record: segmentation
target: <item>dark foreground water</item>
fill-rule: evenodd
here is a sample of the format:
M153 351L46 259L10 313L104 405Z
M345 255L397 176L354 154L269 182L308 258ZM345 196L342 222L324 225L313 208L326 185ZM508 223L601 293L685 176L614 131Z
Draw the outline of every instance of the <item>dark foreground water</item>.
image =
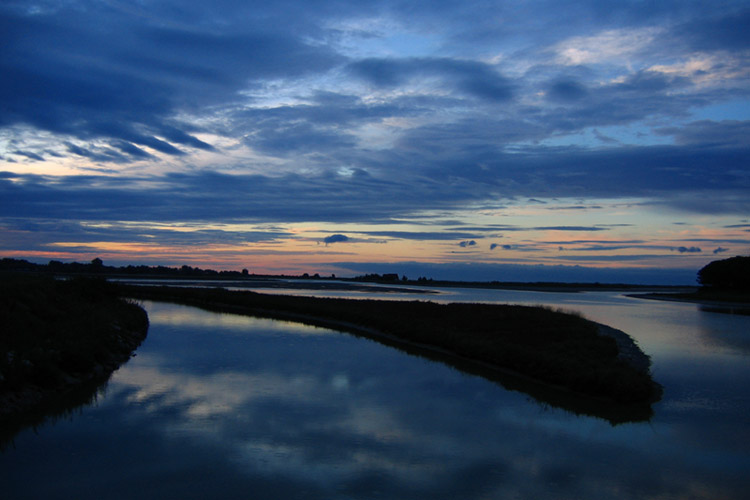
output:
M170 498L339 499L360 498L409 499L559 498L745 499L750 491L750 317L702 311L699 306L628 299L614 294L553 294L454 290L438 300L478 300L557 304L631 333L653 358L655 378L665 386L664 400L655 405L652 421L614 425L599 418L580 416L536 402L523 393L509 391L490 381L347 334L291 323L212 313L172 304L145 303L151 322L150 334L136 356L116 372L97 401L55 421L21 432L0 453L0 499Z

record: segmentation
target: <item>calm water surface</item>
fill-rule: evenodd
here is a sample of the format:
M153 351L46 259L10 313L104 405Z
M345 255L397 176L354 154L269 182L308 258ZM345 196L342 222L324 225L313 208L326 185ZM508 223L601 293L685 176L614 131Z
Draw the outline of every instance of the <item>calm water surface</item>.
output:
M750 473L750 317L702 311L698 305L638 300L611 293L561 294L451 289L442 295L392 298L546 304L582 312L589 318L626 331L652 356L654 377L666 387L663 400L655 405L652 421L617 425L553 408L481 378L350 335L299 324L207 312L183 306L145 302L151 323L148 337L135 356L115 374L97 401L67 417L21 433L0 454L0 486L3 498L271 498L275 499L422 498L582 498L747 499Z

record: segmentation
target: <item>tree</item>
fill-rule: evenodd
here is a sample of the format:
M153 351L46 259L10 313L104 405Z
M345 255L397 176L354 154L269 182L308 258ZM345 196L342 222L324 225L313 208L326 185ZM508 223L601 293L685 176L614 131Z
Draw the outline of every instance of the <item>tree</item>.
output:
M740 256L736 256L731 258L712 262L702 268L698 273L698 282L704 286L722 289L743 290L750 290L750 257Z

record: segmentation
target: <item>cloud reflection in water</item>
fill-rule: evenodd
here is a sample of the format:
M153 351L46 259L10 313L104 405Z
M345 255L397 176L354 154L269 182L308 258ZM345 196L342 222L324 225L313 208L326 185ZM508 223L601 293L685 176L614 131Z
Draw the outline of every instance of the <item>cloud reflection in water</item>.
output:
M201 443L238 476L254 482L276 481L295 486L293 496L311 498L385 497L390 498L480 498L502 496L599 498L604 491L621 498L640 498L670 493L702 498L721 493L715 488L723 471L704 466L696 476L691 464L695 443L676 446L667 436L683 427L667 423L656 429L648 424L613 426L597 419L578 417L557 409L544 407L480 378L361 339L323 329L259 319L218 315L175 305L147 304L152 320L152 331L141 353L117 373L102 406L122 404L131 408L124 416L132 426L145 426L178 449ZM737 482L724 481L726 496L731 498Z

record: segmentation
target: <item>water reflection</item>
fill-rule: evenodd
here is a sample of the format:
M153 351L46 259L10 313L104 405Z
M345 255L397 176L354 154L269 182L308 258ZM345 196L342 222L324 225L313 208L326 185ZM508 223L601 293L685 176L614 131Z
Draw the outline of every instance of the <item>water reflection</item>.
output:
M95 403L105 394L108 381L111 376L107 375L87 381L53 397L46 398L43 404L38 405L31 409L21 413L3 417L0 423L0 451L14 444L14 437L23 430L30 428L34 430L54 424L58 420L71 418L80 413L82 409Z
M745 354L713 348L688 371L686 351L702 349L700 340L691 341L674 356L665 349L656 359L668 389L651 423L617 425L532 402L527 396L423 358L415 358L372 342L314 327L210 313L180 306L146 303L152 321L149 336L136 356L113 376L104 398L72 419L58 421L54 427L19 434L15 448L0 455L0 477L8 498L401 498L744 498L750 464L746 418L750 403L746 389L731 389L728 380L750 387ZM620 313L646 332L656 330L645 320L652 313L628 306ZM702 338L698 332L668 325L658 341Z

